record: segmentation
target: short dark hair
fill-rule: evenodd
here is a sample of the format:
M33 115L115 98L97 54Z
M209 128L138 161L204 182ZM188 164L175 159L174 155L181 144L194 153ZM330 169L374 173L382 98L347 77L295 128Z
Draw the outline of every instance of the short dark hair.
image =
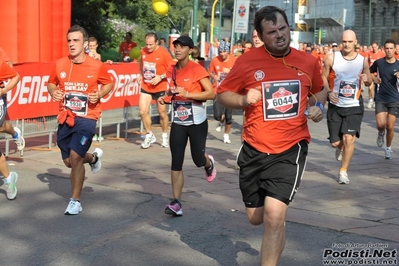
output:
M131 37L132 37L132 33L130 32L126 32L126 34L127 34Z
M86 30L82 27L78 25L74 25L68 30L67 35L70 33L74 32L78 32L78 31L82 33L83 37L83 42L89 41L88 40L89 36Z
M396 43L393 39L387 39L384 43L384 48L385 46L385 45L389 43L394 45L395 47Z
M255 13L254 24L255 29L258 33L261 36L263 32L262 23L264 21L272 21L275 25L277 21L277 17L276 14L279 13L282 15L287 25L289 25L287 16L284 10L281 9L275 6L265 6L259 10Z
M157 34L154 32L148 32L145 36L145 38L150 37L154 37L155 38L155 42L159 42L157 41L159 40Z

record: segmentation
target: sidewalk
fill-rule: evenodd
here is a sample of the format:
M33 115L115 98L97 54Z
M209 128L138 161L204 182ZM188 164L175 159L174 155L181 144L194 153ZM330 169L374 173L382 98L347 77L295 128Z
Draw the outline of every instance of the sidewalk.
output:
M239 148L241 116L236 114L231 136L232 144L223 144L223 132L215 132L216 122L210 119L207 152L215 157L218 176L213 183L206 182L203 169L196 168L192 161L188 146L184 165L185 181L183 193L183 217L169 217L162 212L171 197L170 174L170 150L161 147L158 141L146 150L140 149L141 137L134 130L129 132L128 139L116 140L109 138L92 146L100 146L104 150L103 169L94 176L86 166L86 179L82 195L83 212L76 216L63 216L70 195L69 170L63 165L58 149L42 151L26 148L22 160L8 160L11 169L19 172L18 195L16 201L6 201L4 184L0 181L1 230L0 265L215 265L259 265L259 253L263 229L248 224L239 189L235 158ZM366 110L360 139L356 141L355 152L349 171L350 185L340 185L336 181L340 163L335 161L334 150L329 146L326 119L319 124L309 123L313 139L309 149L308 164L299 190L289 208L287 220L287 241L280 265L322 265L323 250L335 243L386 243L390 249L399 249L399 218L398 173L399 155L395 152L392 160L384 160L384 150L375 145L376 136L374 110ZM161 130L155 127L156 138L160 140ZM399 138L397 134L393 147L394 151ZM16 152L9 157L18 157Z

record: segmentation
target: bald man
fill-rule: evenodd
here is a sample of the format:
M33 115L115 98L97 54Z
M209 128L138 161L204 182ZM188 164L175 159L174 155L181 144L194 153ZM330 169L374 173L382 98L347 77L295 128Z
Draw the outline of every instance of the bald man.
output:
M359 138L362 119L364 112L364 108L359 79L363 81L367 87L372 82L369 69L368 59L359 54L354 50L357 43L356 34L351 30L347 30L342 33L341 43L342 49L327 55L324 62L322 76L325 88L329 89L328 98L328 102L327 122L329 134L329 139L332 147L336 148L335 156L337 161L341 161L341 166L337 180L339 184L349 184L349 180L347 171L354 152L355 137ZM334 75L329 78L331 71Z

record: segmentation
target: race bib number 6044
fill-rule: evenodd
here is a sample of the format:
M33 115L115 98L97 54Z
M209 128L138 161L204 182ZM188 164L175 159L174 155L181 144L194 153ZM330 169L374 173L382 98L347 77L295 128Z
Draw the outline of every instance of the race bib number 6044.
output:
M262 84L263 103L264 121L278 120L282 120L291 118L297 116L300 109L299 103L300 95L300 89L301 85L299 80L290 80L286 81L282 81L264 82Z

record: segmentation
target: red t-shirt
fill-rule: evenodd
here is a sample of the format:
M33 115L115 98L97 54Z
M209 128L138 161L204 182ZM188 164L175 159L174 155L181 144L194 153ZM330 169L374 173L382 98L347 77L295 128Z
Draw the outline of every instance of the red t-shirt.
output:
M88 101L88 93L94 92L99 90L98 84L106 85L113 82L105 64L100 61L90 57L87 55L83 63L75 64L67 56L56 61L50 76L48 82L59 86L59 89L65 93L65 99L59 103L59 110L62 111L67 109L71 109L79 116L96 120L100 117L101 111L101 103L99 100L97 103L93 104ZM71 93L75 97L67 96Z
M372 51L370 51L368 55L369 66L371 67L374 62L379 59L385 57L385 53L382 51L378 51L375 53Z
M228 61L223 61L222 57L219 55L211 60L209 67L209 73L213 73L216 75L218 75L220 79L219 82L215 80L213 84L214 89L216 94L216 89L219 84L224 80L228 73L229 72L225 73L224 69L226 68L230 70L233 66L236 60L236 58L235 57L230 55Z
M167 83L166 79L163 80L155 86L151 85L150 81L157 75L165 74L167 70L170 66L177 64L173 59L170 54L166 49L158 47L153 52L149 53L146 47L142 49L141 56L142 77L141 88L147 92L151 93L155 93L167 90Z
M12 68L7 64L5 60L2 60L0 57L0 82L4 82L18 75L18 73Z
M137 47L137 44L134 42L130 42L128 43L125 41L121 43L119 48L119 52L122 52L122 59L126 57L127 56L131 57L130 56L130 50L135 47Z
M178 87L182 87L189 92L200 92L203 90L199 80L209 77L209 74L204 67L190 60L189 60L187 64L184 68L180 69L176 69L176 84ZM167 72L168 81L170 87L174 87L173 75L172 74L174 66L171 66ZM176 96L175 99L178 100L186 100L186 98Z
M262 46L254 49L238 58L230 73L218 88L218 93L229 91L244 95L252 88L261 87L263 99L256 104L246 107L243 137L246 142L257 150L264 153L277 154L287 150L301 140L310 141L310 135L307 124L307 119L304 113L306 109L308 97L311 97L310 92L314 94L322 90L323 86L319 63L313 56L295 49L291 49L290 53L283 58L272 58Z
M10 59L3 49L0 47L0 60L7 61L11 61Z

